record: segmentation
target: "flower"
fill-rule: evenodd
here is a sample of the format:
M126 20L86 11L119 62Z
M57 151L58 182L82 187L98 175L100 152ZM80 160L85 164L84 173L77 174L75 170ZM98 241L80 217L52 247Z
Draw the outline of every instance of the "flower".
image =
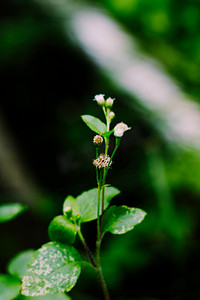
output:
M110 97L106 100L106 107L112 107L115 99Z
M111 110L108 114L109 121L110 120L111 120L115 117L115 113L112 111Z
M99 135L95 135L93 139L93 143L97 146L103 143L103 137Z
M118 137L122 137L125 131L132 129L130 128L132 127L128 127L125 123L121 122L122 123L118 123L114 128L114 136Z
M105 96L104 94L98 94L100 95L96 95L94 98L94 101L98 101L96 102L101 106L103 106L105 103L104 95Z
M111 162L110 159L109 155L106 155L102 153L103 154L100 154L98 158L94 160L93 161L93 165L99 168L107 168L109 164L110 165L112 164L112 160Z

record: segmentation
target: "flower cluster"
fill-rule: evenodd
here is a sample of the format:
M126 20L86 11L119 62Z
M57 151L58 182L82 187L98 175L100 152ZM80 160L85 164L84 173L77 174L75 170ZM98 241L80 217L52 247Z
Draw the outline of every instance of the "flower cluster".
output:
M96 147L96 158L97 159L93 160L93 164L96 168L100 169L102 168L106 168L111 165L113 157L119 145L121 137L123 136L126 131L132 129L126 125L128 124L126 124L122 122L117 124L111 131L110 126L110 125L115 116L115 114L111 109L114 103L114 99L110 97L105 100L104 96L106 95L102 94L99 94L94 97L94 99L102 109L104 113L106 120L106 132L102 132L102 136L103 134L104 138L100 135L96 135L93 139L93 143ZM113 133L116 138L116 141L115 148L111 156L111 158L107 155L109 147L109 141L110 135ZM103 143L104 140L105 142L105 153L107 154L100 154L98 157L98 150L99 146ZM99 129L100 133L102 128ZM101 121L99 120L99 121L101 125ZM105 124L103 124L104 128Z
M115 99L110 97L105 100L104 96L106 95L102 94L98 94L100 95L96 95L94 98L94 101L98 101L97 102L100 106L104 106L108 108L111 108L113 105Z
M112 164L112 160L111 162L110 159L109 155L106 155L103 153L101 154L93 161L93 165L99 168L99 169L102 168L106 168L110 165Z

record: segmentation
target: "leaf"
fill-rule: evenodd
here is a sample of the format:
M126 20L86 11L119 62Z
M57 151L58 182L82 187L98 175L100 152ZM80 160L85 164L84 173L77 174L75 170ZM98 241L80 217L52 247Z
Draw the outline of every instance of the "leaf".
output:
M103 137L109 137L114 131L114 127L113 129L109 131L102 134Z
M31 260L28 265L28 267L22 280L22 294L26 296L33 296L64 293L66 291L70 291L74 286L80 274L81 268L82 260L77 250L73 247L69 245L64 245L60 243L54 242L50 242L45 244L39 249L35 252Z
M60 215L61 216L56 216L51 222L48 228L48 232L49 236L52 241L56 241L58 242L70 244L74 243L76 236L77 231L76 227L66 216Z
M27 268L27 265L31 258L32 258L34 251L35 250L27 250L23 252L21 252L18 254L13 258L10 261L7 268L9 273L14 276L15 276L20 279L22 279L23 275L24 275Z
M139 224L143 220L147 213L142 210L137 208L133 208L125 206L115 206L113 205L105 212L103 222L103 229L102 231L104 235L108 231L114 234L122 234L133 229L135 225Z
M14 298L19 294L21 282L16 278L12 276L5 274L0 274L0 300L10 300Z
M82 115L81 117L82 119L89 128L96 133L100 135L101 135L107 131L106 124L102 122L102 121L97 118L90 115Z
M94 188L90 190L82 193L82 194L77 197L77 201L80 209L81 215L81 222L87 222L93 220L97 218L97 214L98 194L98 189L96 188ZM109 187L105 187L105 192L104 209L106 209L108 207L110 202L112 198L119 194L120 192L117 188L110 186Z
M17 300L71 300L71 297L69 295L63 294L54 295L56 294L51 295L50 293L50 295L38 296L33 297L31 296L29 297L21 295L17 297Z
M7 203L9 204L4 204L0 205L0 222L5 222L10 220L14 218L21 213L26 209L26 206L22 204L18 203Z
M67 216L68 218L73 220L75 221L80 218L80 212L77 200L73 197L72 196L68 196L65 200L63 206L63 214Z

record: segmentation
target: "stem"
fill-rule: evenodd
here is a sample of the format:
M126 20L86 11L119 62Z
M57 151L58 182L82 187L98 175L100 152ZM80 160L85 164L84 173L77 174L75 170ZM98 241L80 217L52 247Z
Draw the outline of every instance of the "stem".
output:
M80 228L79 226L77 231L81 241L84 247L89 259L91 263L94 268L97 268L97 266L91 253L89 247L88 247L84 238L80 230Z
M99 186L99 172L97 166L96 168L96 177L97 183ZM99 151L97 150L99 150L97 146L96 151L96 159L97 159Z
M111 163L114 156L119 146L120 142L120 138L116 138L116 143L115 148L110 158L110 159L109 163L105 171L105 181L106 179L107 173L109 169L110 163Z
M120 142L120 138L116 138L116 143L115 148L112 154L108 165L106 169L104 169L102 184L103 188L102 189L102 210L100 226L100 237L102 233L103 216L104 214L104 206L105 190L105 185L107 173L109 169L110 164L119 146Z
M106 122L107 133L108 131L109 133L110 127L110 122L111 122L108 117L107 114L107 112L104 106L102 108L105 116ZM109 137L105 137L105 155L107 155L109 146Z
M101 244L102 230L103 218L104 208L105 188L105 183L107 171L107 169L103 169L103 175L100 171L100 179L97 175L98 191L98 195L97 214L97 232L96 253L96 269L101 286L102 287L105 298L105 300L110 300L110 296L104 280L101 268L100 261L100 250ZM107 113L105 107L103 107L103 111L106 119L107 131L107 133L110 129L110 121L108 120ZM109 143L109 137L105 137L105 155L109 154L108 153ZM101 187L102 189L102 203L101 200ZM100 205L101 207L101 219L100 216Z
M102 234L102 228L103 220L104 210L104 206L105 192L105 185L104 187L105 181L105 174L104 177L103 181L102 196L102 200L101 215L100 230L100 238Z
M101 240L100 240L98 241L97 242L96 262L96 268L98 276L101 286L102 287L105 298L105 300L110 300L110 296L105 282L103 276L101 267L100 262L100 252Z
M97 241L100 241L101 236L100 227L100 204L101 198L100 200L101 187L99 183L98 184L98 197L97 212Z

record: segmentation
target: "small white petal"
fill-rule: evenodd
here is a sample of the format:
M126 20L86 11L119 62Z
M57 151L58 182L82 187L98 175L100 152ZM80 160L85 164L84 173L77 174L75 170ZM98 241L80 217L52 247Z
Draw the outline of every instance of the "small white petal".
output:
M132 129L130 128L132 127L128 127L125 123L121 122L122 123L119 123L115 126L114 131L114 136L118 137L122 137L125 131Z
M96 102L100 105L103 105L105 102L104 96L106 95L103 94L98 94L100 95L96 95L94 98L94 101L98 101Z

